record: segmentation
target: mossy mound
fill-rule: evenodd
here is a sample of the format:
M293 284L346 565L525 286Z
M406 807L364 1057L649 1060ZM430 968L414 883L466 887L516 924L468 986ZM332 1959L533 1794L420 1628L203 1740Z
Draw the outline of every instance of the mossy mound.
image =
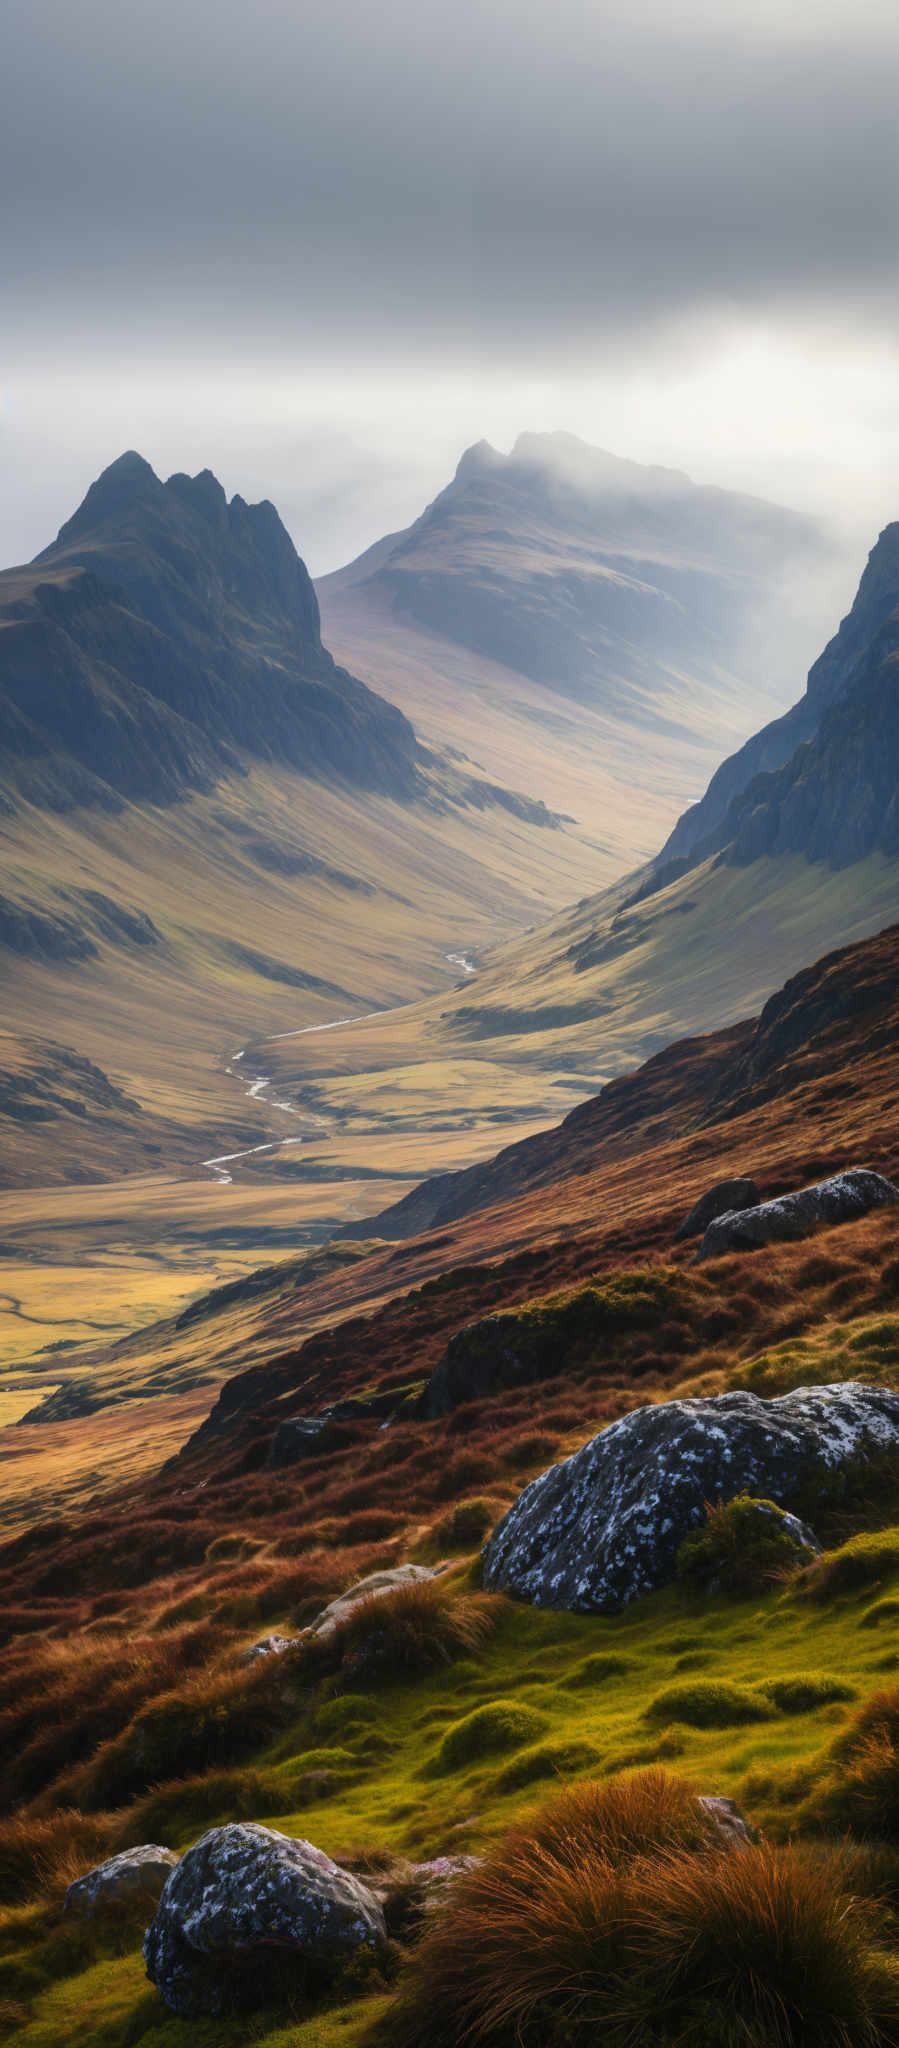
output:
M458 1770L473 1762L532 1743L546 1729L546 1717L528 1704L511 1699L487 1702L465 1716L447 1730L434 1759L434 1769L439 1772Z
M724 1679L696 1679L677 1682L662 1688L646 1706L643 1717L651 1726L682 1722L696 1728L720 1728L764 1720L770 1717L775 1709L761 1691Z

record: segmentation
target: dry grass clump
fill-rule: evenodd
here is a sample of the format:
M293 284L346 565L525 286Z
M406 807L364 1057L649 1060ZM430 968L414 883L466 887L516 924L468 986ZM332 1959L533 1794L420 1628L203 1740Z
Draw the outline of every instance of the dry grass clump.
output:
M0 1903L17 1904L39 1889L57 1890L111 1853L115 1828L115 1817L101 1813L85 1814L76 1808L65 1808L47 1817L21 1813L0 1821Z
M476 1654L494 1632L505 1604L501 1596L483 1593L456 1594L438 1580L424 1580L396 1588L392 1593L362 1600L325 1639L312 1639L303 1651L304 1661L311 1667L333 1675L338 1688L346 1689L368 1681L407 1677L438 1668L461 1656Z
M879 1689L860 1706L832 1746L830 1768L803 1810L803 1822L851 1830L855 1835L894 1843L899 1842L899 1688Z
M596 2048L638 2048L648 2042L704 2048L885 2048L899 2040L899 1975L887 1954L887 1924L873 1901L853 1895L839 1857L807 1858L795 1849L756 1845L734 1852L703 1846L695 1840L695 1801L689 1791L674 1792L661 1772L603 1789L606 1810L579 1786L527 1830L517 1829L454 1888L445 1913L428 1931L382 2034L396 2048Z

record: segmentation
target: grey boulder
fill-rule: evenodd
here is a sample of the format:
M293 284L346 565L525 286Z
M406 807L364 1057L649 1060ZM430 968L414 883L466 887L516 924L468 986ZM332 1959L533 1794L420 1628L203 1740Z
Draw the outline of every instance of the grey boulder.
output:
M68 1886L64 1900L64 1911L86 1918L142 1900L149 1904L157 1900L179 1859L174 1850L155 1844L144 1844L123 1851L105 1860Z
M755 1206L729 1211L707 1224L697 1255L702 1260L734 1251L754 1249L771 1242L800 1239L813 1234L819 1227L854 1221L876 1207L899 1203L899 1189L884 1177L869 1168L852 1168L813 1185Z
M709 1224L725 1213L752 1208L760 1203L760 1194L755 1181L749 1177L738 1177L721 1181L707 1191L693 1206L678 1228L674 1241L680 1242L703 1234Z
M681 1540L703 1519L706 1505L747 1493L787 1505L811 1482L827 1481L846 1461L899 1445L899 1393L854 1382L799 1389L768 1402L746 1391L643 1407L615 1422L563 1462L554 1465L527 1486L498 1525L484 1550L484 1586L554 1609L616 1612L637 1596L672 1579Z
M328 1980L345 1960L363 1945L379 1947L387 1940L383 1910L370 1889L306 1840L292 1838L256 1823L234 1824L210 1830L186 1853L168 1879L143 1945L147 1973L173 2012L188 2018L248 2009L264 2000L273 1964L279 1959L296 1965L299 1980Z

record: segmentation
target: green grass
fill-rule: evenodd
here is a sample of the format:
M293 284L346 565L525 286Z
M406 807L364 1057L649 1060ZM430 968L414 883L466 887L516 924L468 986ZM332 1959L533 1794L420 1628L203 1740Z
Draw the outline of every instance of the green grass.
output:
M823 1791L847 1766L834 1749L883 1680L884 1630L871 1626L872 1582L884 1603L899 1597L898 1528L855 1539L822 1561L830 1590L811 1600L797 1586L770 1588L753 1603L708 1596L698 1611L695 1596L677 1585L642 1600L616 1617L575 1616L501 1602L495 1633L456 1664L340 1697L298 1695L293 1720L240 1764L149 1793L119 1826L128 1839L158 1837L181 1849L208 1826L232 1817L253 1818L310 1838L334 1856L377 1851L424 1857L476 1849L544 1797L550 1786L661 1757L702 1790L735 1796L752 1819L782 1837L806 1819L820 1827ZM9 1912L0 1917L0 1999L32 2011L0 2037L24 2048L127 2048L144 2040L158 2048L206 2048L202 2030L170 2019L145 1985L136 1946L124 1957L65 1958L46 1919ZM360 2041L367 2002L287 2027L274 2016L261 2020L257 2039L267 2048L323 2048ZM704 1657L701 1674L677 1676L680 1659ZM860 1554L873 1568L859 1574L853 1562ZM223 2048L241 2037L217 2030Z

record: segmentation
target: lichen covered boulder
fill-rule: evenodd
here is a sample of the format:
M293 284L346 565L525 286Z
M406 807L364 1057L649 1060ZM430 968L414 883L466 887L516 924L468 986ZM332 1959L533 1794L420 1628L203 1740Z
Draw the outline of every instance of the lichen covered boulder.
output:
M852 1168L811 1186L750 1207L731 1210L711 1221L705 1230L696 1256L702 1260L734 1251L755 1249L770 1242L799 1239L811 1235L820 1228L853 1221L879 1206L899 1204L899 1187L869 1168Z
M854 1382L798 1389L769 1402L741 1390L708 1399L686 1399L640 1408L609 1426L569 1458L546 1471L526 1487L499 1524L484 1551L484 1586L557 1610L613 1612L674 1577L679 1546L704 1517L707 1504L748 1493L787 1506L831 1479L841 1465L899 1446L899 1393Z
M69 1885L65 1893L64 1912L86 1918L130 1906L136 1901L143 1901L148 1907L157 1900L179 1859L173 1850L157 1844L143 1844L111 1856Z
M299 1986L327 1982L358 1949L383 1947L387 1932L381 1905L367 1886L306 1840L291 1838L257 1823L212 1828L187 1852L168 1879L143 1945L147 1973L172 2011L187 2018L246 2010L264 2001L276 1966L294 1966Z

